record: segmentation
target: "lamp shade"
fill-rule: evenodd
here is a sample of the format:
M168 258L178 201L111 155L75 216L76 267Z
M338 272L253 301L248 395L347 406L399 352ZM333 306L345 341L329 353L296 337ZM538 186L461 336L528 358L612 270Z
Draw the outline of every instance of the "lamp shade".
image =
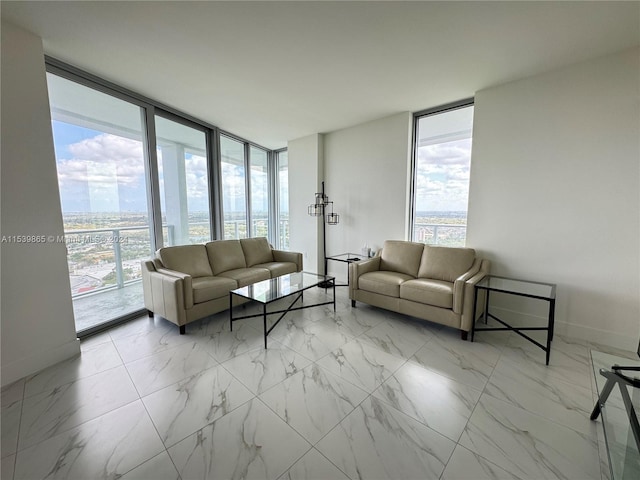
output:
M323 209L324 205L323 204L317 205L318 204L313 204L308 206L308 214L311 216L322 216L323 214Z
M326 205L328 202L328 197L323 193L316 193L315 196L315 205L319 207L319 206Z
M339 215L335 213L332 212L327 215L327 223L331 225L337 225L339 222Z

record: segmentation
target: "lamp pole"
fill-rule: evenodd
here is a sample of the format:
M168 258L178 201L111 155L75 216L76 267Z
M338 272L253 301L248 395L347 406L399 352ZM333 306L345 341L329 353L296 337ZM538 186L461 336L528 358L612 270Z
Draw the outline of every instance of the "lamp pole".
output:
M323 253L324 271L324 275L327 275L327 271L326 240L326 226L325 224L326 220L325 216L326 212L326 205L323 201L322 212L322 223L323 245ZM326 198L325 193L325 188L324 181L322 181L322 195L324 200Z
M328 268L326 244L326 223L333 225L337 225L339 221L339 215L333 211L333 202L330 202L328 198L325 194L325 181L321 182L322 191L315 194L315 203L308 206L308 214L314 216L319 216L318 211L322 217L322 237L323 249L322 249L324 269L323 273L326 276L328 272ZM324 281L317 285L322 288L326 288L331 287L333 283ZM331 215L326 215L326 207L331 203Z

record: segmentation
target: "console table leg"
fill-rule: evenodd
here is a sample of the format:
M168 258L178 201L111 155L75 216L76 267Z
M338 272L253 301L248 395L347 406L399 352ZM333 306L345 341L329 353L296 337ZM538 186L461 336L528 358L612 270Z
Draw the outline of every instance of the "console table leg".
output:
M472 342L474 341L475 326L476 320L477 322L476 314L478 295L478 288L474 288L474 301L472 315L471 340L470 338L471 343Z
M333 283L333 303L334 313L336 310L336 296L335 287L336 289L335 280Z
M489 301L490 291L488 290L486 290L485 301L484 316L483 314L484 318L485 325L488 324L488 317Z

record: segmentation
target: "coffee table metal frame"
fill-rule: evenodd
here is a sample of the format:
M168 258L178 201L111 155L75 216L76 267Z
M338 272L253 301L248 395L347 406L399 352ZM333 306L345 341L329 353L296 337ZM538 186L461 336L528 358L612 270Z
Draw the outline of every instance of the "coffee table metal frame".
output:
M230 329L233 330L233 322L240 320L259 317L263 317L264 337L265 350L267 347L267 338L269 334L278 324L288 312L332 304L335 312L336 310L335 295L335 278L330 276L320 275L307 272L296 272L245 286L229 291L230 309ZM333 297L331 301L317 303L295 307L294 306L303 296L304 291L316 287L321 284L325 285L332 289ZM262 304L263 309L262 313L241 316L234 318L233 311L233 295ZM282 283L285 277L296 278L296 275L311 281L306 285L301 288L279 291L278 288L278 282ZM268 312L266 306L276 301L295 295L295 298L288 307L282 310ZM276 314L281 314L275 322L269 327L267 327L267 316ZM264 293L259 296L251 293L257 290ZM265 296L266 292L274 293L274 296ZM311 280L310 277L316 277Z
M553 340L555 307L556 285L554 284L530 281L492 275L488 275L475 285L473 316L471 335L471 342L473 342L475 331L512 331L523 337L546 352L546 365L549 364L551 341ZM488 312L490 292L497 292L541 300L549 302L548 321L546 327L537 327L513 326L500 319ZM488 318L492 318L504 326L501 327L476 328L476 312L479 290L486 291L485 307L481 317L487 323ZM546 347L521 331L546 330L547 334ZM549 289L547 294L536 292L542 287ZM496 285L492 285L491 279L499 280Z

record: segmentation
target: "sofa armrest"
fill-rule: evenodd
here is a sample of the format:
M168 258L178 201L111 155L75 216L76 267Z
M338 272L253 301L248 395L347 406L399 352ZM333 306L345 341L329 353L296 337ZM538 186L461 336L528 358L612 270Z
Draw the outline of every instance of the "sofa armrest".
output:
M141 263L141 273L143 288L143 295L145 308L149 311L153 311L153 299L150 275L151 272L156 272L156 267L153 260L143 260Z
M296 271L299 272L303 270L303 258L302 253L279 250L272 249L274 261L279 262L289 262L296 263L297 267Z
M459 314L462 312L465 292L465 285L468 280L474 277L480 270L482 260L477 258L476 258L470 269L455 280L453 290L453 312Z
M360 276L366 273L379 270L381 257L377 256L367 260L355 262L353 262L348 265L350 278L349 287L350 298L353 298L352 294L358 287L358 280Z
M482 260L479 271L465 282L464 291L464 297L461 322L462 320L461 330L470 331L472 324L477 316L477 314L474 309L475 285L487 275L490 273L490 260ZM478 305L482 307L483 302L479 295L478 301Z
M143 273L144 272L151 272L156 271L156 267L153 260L143 260L141 263Z
M192 277L187 274L165 268L156 268L156 273L163 282L182 286L182 295L184 308L189 309L193 307L193 298ZM180 280L179 284L176 280Z

